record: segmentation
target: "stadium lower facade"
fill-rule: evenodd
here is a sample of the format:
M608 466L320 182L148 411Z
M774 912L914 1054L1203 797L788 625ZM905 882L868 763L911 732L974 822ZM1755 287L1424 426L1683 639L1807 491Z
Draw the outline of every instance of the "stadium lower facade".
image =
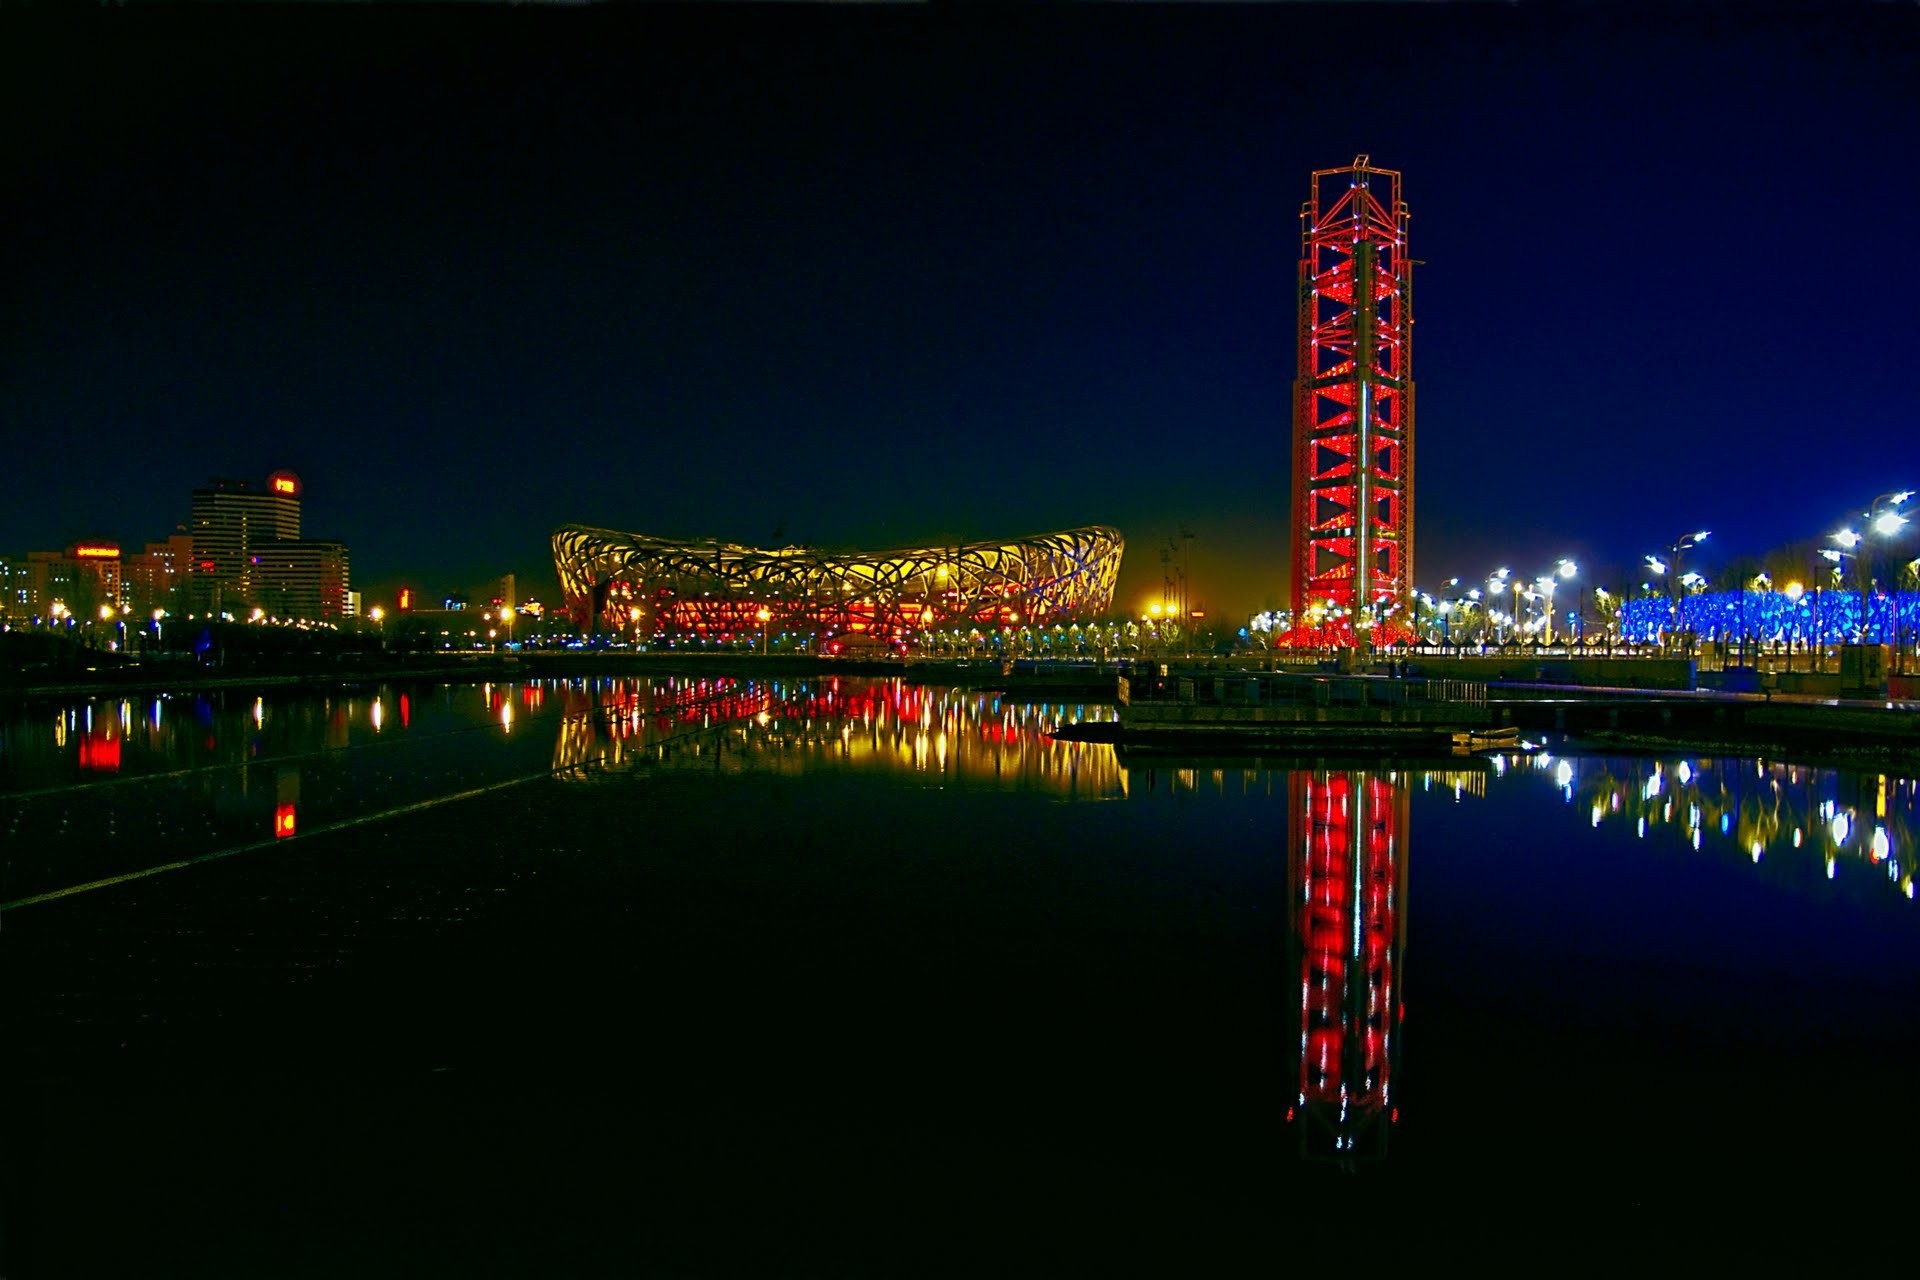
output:
M687 542L570 524L552 535L556 565L569 612L580 628L643 637L693 637L726 640L784 630L901 643L919 631L959 626L1041 626L1092 619L1110 611L1124 545L1122 535L1112 527L1090 526L1014 540L867 552L832 552L804 547L761 549L712 541Z

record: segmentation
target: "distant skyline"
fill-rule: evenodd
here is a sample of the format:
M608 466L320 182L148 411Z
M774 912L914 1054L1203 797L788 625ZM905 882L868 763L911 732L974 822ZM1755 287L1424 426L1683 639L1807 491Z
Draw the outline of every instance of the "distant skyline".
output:
M1192 600L1229 616L1285 601L1297 215L1310 172L1367 155L1404 174L1415 257L1416 582L1545 571L1559 557L1629 565L1695 527L1715 530L1706 564L1830 532L1879 492L1920 486L1913 224L1920 182L1907 158L1920 123L1920 9L1907 5L1521 5L917 7L308 7L105 11L70 20L0 10L0 177L7 192L0 264L0 551L15 553L104 534L133 549L186 521L189 491L216 475L300 474L308 534L349 544L355 585L375 599L403 582L437 593L513 571L527 594L553 594L549 533L571 521L673 537L865 547L996 538L1101 522L1127 535L1120 605L1159 595L1162 546L1190 527Z

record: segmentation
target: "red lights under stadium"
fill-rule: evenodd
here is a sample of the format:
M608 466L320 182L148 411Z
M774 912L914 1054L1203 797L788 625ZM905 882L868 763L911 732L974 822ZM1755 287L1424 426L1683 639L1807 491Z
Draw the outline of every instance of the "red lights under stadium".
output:
M919 630L956 625L1003 626L1046 625L1092 618L1110 609L1125 541L1117 530L1097 525L1015 540L866 552L833 552L805 547L762 549L717 542L686 542L569 524L552 535L556 565L569 610L578 626L639 636L696 636L721 640L793 629L877 644L898 644Z

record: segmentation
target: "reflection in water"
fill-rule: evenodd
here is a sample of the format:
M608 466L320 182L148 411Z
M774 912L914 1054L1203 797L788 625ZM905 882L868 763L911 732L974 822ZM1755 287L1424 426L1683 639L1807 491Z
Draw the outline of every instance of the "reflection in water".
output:
M122 744L125 739L131 705L122 701L117 718L105 711L96 719L94 707L88 706L84 711L85 729L78 742L77 762L80 769L90 773L117 773L121 768Z
M1288 854L1291 952L1298 955L1300 982L1298 1093L1287 1119L1297 1125L1301 1156L1347 1163L1386 1156L1389 1124L1398 1118L1391 1099L1400 1046L1399 961L1405 945L1409 791L1400 774L1348 770L1291 772Z
M1663 830L1699 852L1737 851L1753 864L1777 863L1788 869L1814 865L1831 881L1847 863L1872 868L1907 899L1914 896L1913 872L1915 781L1886 774L1808 768L1756 759L1641 760L1571 757L1539 753L1498 757L1498 771L1525 770L1549 776L1565 801L1584 814L1593 828L1610 823L1632 828L1636 839L1660 838Z
M296 767L282 767L277 771L273 834L276 839L290 838L296 834L296 818L300 789L300 770Z
M1125 778L1111 747L1055 740L1047 731L1064 720L1111 719L1111 707L1026 702L992 692L918 686L897 681L829 680L763 683L728 679L619 682L614 688L565 687L566 704L552 763L561 776L583 776L587 766L618 771L635 767L769 771L792 776L825 766L921 774L947 781L1050 791L1081 799L1124 796Z
M299 837L528 778L685 771L791 777L849 771L896 776L921 786L1035 793L1063 801L1200 804L1174 819L1183 835L1200 830L1192 814L1244 800L1286 811L1288 981L1299 980L1299 1002L1276 1012L1299 1056L1274 1066L1289 1073L1288 1112L1303 1157L1349 1165L1385 1157L1399 1102L1411 809L1452 803L1485 806L1485 840L1507 842L1525 825L1537 847L1541 813L1557 811L1609 858L1644 858L1642 841L1725 858L1731 871L1789 882L1798 893L1856 886L1864 893L1912 898L1916 789L1910 778L1740 759L1627 759L1526 752L1425 763L1370 760L1355 768L1270 757L1130 761L1105 744L1056 741L1047 731L1063 721L1111 719L1111 707L1031 702L999 693L848 678L784 681L684 678L390 686L353 694L104 700L0 721L0 902L15 905L175 860Z

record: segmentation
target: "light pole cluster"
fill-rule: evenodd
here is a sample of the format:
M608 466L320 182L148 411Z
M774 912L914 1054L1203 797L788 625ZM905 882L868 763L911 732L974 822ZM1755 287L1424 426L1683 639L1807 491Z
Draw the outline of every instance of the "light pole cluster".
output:
M1876 572L1876 538L1882 548L1903 530L1910 520L1898 509L1915 495L1911 490L1890 492L1877 496L1861 514L1864 532L1847 526L1832 536L1838 547L1823 549L1821 555L1834 563L1836 580L1843 578L1842 567L1846 560L1853 560L1861 601L1861 609L1858 639L1864 644L1871 616L1871 591L1880 584ZM1902 640L1897 604L1891 589L1897 587L1897 582L1888 583L1889 625L1882 634L1891 639L1897 655Z
M1681 592L1687 588L1698 589L1705 586L1705 579L1696 573L1680 574L1679 569L1685 553L1710 537L1710 531L1703 529L1683 534L1667 547L1665 557L1655 554L1646 555L1645 561L1653 574L1666 578L1666 592L1671 603L1673 620L1673 635L1687 648L1691 647L1687 640L1689 633L1681 627Z

